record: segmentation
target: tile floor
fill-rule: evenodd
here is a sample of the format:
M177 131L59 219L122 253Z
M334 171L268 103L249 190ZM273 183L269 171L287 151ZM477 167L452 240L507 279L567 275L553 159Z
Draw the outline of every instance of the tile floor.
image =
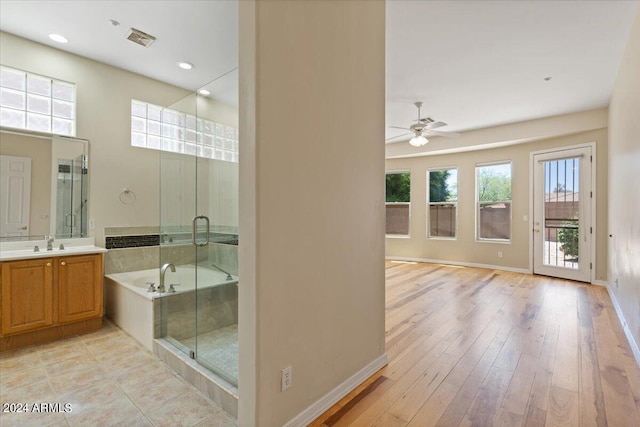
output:
M238 335L237 324L235 324L206 333L197 336L198 359L220 371L234 379L236 384L238 380ZM181 339L182 344L189 348L196 348L196 337Z
M101 426L172 426L224 427L235 426L236 422L219 407L141 346L131 337L106 320L101 330L96 332L42 345L0 353L0 399L3 411L8 403L26 404L32 410L34 403L71 404L71 411L67 413L58 412L0 413L0 423L1 427L18 426Z

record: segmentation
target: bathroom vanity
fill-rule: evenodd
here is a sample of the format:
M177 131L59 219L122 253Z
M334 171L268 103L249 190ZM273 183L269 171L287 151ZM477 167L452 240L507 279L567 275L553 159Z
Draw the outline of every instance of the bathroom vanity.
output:
M103 254L107 250L94 246L92 238L57 241L55 249L46 251L46 241L41 242L33 241L3 243L0 252L0 351L22 347L100 329L103 309ZM36 245L43 249L37 251L33 250ZM60 243L65 247L60 249Z

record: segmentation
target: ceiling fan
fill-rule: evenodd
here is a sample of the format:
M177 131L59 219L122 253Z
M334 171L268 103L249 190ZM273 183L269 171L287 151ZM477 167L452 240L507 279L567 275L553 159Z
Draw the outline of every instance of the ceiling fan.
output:
M428 141L427 137L431 136L456 137L460 134L453 132L445 132L434 130L447 125L448 124L441 121L436 121L429 117L422 118L420 114L420 110L423 104L422 102L416 102L413 104L417 107L418 113L417 123L412 124L409 128L394 126L389 126L390 128L407 130L411 132L390 138L389 137L386 141L392 140L404 136L413 134L415 136L408 142L412 145L418 147L425 145Z

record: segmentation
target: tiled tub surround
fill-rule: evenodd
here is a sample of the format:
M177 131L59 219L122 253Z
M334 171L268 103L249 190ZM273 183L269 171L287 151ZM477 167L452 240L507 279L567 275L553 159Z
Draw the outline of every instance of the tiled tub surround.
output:
M194 265L177 265L175 273L168 270L165 274L165 284L167 291L170 284L177 284L175 293L148 292L148 281L159 285L160 274L158 268L131 272L109 274L105 276L105 301L107 317L135 338L144 346L151 351L153 347L153 339L170 334L177 338L192 336L195 330L195 304L196 298L195 285L196 269ZM228 281L224 273L204 268L198 268L198 329L205 332L237 322L237 280ZM171 330L167 330L168 323Z
M180 245L141 247L120 249L110 249L105 256L105 274L109 274L125 272L138 271L150 269L159 269L161 263L170 262L175 265L194 264L196 261L196 252L193 245L189 244L182 244ZM197 260L199 264L206 266L209 258L209 251L200 250L197 254Z
M159 283L159 268L133 272L118 273L105 276L105 295L107 316L168 364L229 413L237 416L237 335L238 303L237 280L227 281L225 274L204 268L198 268L197 318L199 334L206 334L199 346L203 356L215 356L217 361L223 361L218 366L231 374L231 378L224 379L199 365L171 343L180 345L178 339L188 344L194 336L196 329L196 293L194 289L195 265L176 265L176 273L167 270L164 284L180 283L175 294L148 293L146 282ZM235 344L232 336L235 329Z
M72 412L66 413L0 413L0 423L1 427L56 426L168 426L229 427L237 425L235 420L183 378L139 345L134 339L106 320L102 329L96 332L42 345L0 353L0 403L23 402L71 403Z
M191 242L191 234L180 230L172 231L160 234L158 227L105 227L106 245L109 251L105 256L105 273L109 274L158 268L160 263L171 262L176 265L181 264L192 264L196 262L205 266L210 262L233 274L237 274L237 230L231 227L216 226L212 228L208 249L196 251Z

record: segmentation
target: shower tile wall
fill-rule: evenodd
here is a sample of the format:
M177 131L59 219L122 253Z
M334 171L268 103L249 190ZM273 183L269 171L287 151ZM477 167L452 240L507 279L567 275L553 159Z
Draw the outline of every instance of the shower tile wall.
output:
M176 233L164 238L175 239L181 242L157 244L161 241L158 227L106 227L105 236L108 242L107 247L109 251L105 256L105 274L144 270L158 268L161 262L171 262L177 264L195 264L195 252L190 242L190 235L183 233ZM208 251L198 251L198 262L205 266L210 262L232 273L237 276L237 237L225 230L224 234L212 233L212 241L218 240L225 243L210 243ZM134 247L119 248L115 246L130 245Z
M181 340L193 337L196 330L196 295L193 291L180 294L167 296L154 300L154 311L155 315L154 324L154 337L170 336L177 340ZM197 329L199 335L238 323L238 289L236 284L230 284L206 288L198 291L197 300L198 308ZM163 331L162 327L170 329ZM167 322L162 322L163 317Z
M238 274L238 245L211 243L209 246L209 261L214 264L234 275Z

